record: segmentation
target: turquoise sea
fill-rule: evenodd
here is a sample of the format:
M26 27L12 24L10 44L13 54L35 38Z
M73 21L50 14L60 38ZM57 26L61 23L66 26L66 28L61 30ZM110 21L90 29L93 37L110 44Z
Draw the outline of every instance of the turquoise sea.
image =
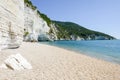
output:
M50 45L59 47L74 51L78 53L86 55L100 59L115 63L120 64L120 40L96 40L92 41L63 41L47 42L42 42L42 43Z

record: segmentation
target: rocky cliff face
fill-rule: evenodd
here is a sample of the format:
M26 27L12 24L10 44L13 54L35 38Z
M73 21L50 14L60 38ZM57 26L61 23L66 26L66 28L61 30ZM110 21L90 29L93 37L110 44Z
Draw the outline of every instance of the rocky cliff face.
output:
M28 41L32 41L30 40L37 41L38 41L38 36L43 35L47 35L49 32L50 28L47 24L46 21L43 20L37 12L37 10L34 10L29 7L25 4L24 11L24 15L25 25L24 23L25 29L24 30L26 35L25 36L25 40Z
M10 43L17 42L15 43L20 44L22 42L23 38L24 21L24 13L23 15L24 11L24 1L22 0L0 0L0 45L2 45L6 44L6 45Z
M24 40L27 41L45 41L62 40L108 40L115 39L115 38L106 34L99 32L95 32L97 31L90 30L79 25L75 23L71 22L64 22L56 21L52 21L44 14L40 13L37 9L32 3L31 1L27 0L25 0L25 9L24 7L25 11L24 10L25 18L25 27L24 32L25 30Z
M0 45L8 45L12 43L14 44L18 44L18 45L23 41L23 37L25 41L36 41L40 40L38 41L49 40L53 40L57 39L56 32L55 33L55 28L54 24L50 23L48 27L48 25L47 20L46 22L40 14L39 14L37 9L34 9L27 4L23 2L25 2L25 0L5 0L0 0ZM27 1L29 2L29 0L26 0Z
M34 5L32 5L31 1L27 0L0 0L0 45L4 45L4 44L8 45L12 43L16 43L19 45L23 40L24 37L24 41L45 41L62 40L87 40L104 39L114 39L113 37L102 33L97 32L90 30L89 30L74 23L64 22L51 21L46 15L40 13Z
M54 25L52 23L48 26L47 22L42 18L40 14L39 14L37 9L33 9L29 6L30 5L25 3L24 10L24 22L25 20L24 28L25 26L24 31L24 40L27 41L41 41L52 40L57 38L55 34L55 32ZM52 32L49 31L53 30L52 31Z

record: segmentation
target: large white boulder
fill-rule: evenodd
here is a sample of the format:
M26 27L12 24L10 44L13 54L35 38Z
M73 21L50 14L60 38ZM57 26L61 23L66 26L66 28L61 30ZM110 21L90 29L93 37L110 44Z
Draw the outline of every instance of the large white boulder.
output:
M4 62L4 64L1 65L1 68L6 68L6 67L13 70L23 70L23 69L32 69L32 67L31 64L24 58L20 54L12 55L8 57ZM4 65L4 64L6 64ZM7 66L5 67L5 66Z

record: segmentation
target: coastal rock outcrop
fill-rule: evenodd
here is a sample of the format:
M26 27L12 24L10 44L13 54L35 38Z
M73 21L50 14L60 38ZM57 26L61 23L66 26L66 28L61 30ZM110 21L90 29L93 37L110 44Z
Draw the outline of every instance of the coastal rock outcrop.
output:
M25 25L24 23L25 29L24 28L25 32L25 33L29 33L25 36L25 41L38 41L38 35L41 34L45 34L49 33L50 28L47 24L46 21L43 20L37 12L37 10L34 10L28 6L26 5L28 4L25 4L24 11L24 15Z
M83 27L75 23L69 22L67 22L53 21L44 14L39 11L36 6L34 6L30 0L0 0L0 50L6 48L15 48L19 47L19 46L23 40L26 41L46 41L63 40L99 40L108 40L115 39L115 38L106 34L90 30Z
M9 69L16 70L30 69L32 69L32 67L30 63L24 58L19 54L15 54L17 55L12 55L8 57L0 67L1 68Z
M24 27L24 33L25 31L24 35L25 33L24 37L24 41L45 41L49 40L47 41L51 40L49 41L56 39L57 37L56 38L56 33L54 33L54 27L52 23L50 21L49 23L46 21L44 20L48 17L45 15L40 13L37 9L38 8L34 8L36 7L30 4L27 4L31 2L29 1L25 3L24 6L24 18L25 22Z

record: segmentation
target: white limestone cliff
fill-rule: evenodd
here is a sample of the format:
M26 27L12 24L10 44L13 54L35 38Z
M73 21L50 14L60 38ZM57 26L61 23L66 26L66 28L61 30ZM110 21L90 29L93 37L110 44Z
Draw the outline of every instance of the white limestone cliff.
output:
M9 44L13 43L13 42L19 45L23 41L23 37L24 21L24 1L22 0L0 0L0 47L8 45L9 47Z
M26 37L25 36L25 41L38 41L38 37L40 40L49 40L51 38L49 34L50 28L50 26L48 26L46 21L43 19L41 17L37 12L37 10L33 10L33 9L27 6L26 5L25 3L24 11L24 15L25 19L24 17L25 22L24 27L25 25L25 30L24 28L25 32L27 32L28 33Z
M19 46L23 40L23 36L24 36L24 40L28 41L35 40L33 41L38 41L38 38L42 40L42 39L45 40L45 39L48 40L55 40L57 39L56 32L54 28L56 27L52 24L48 26L47 22L37 13L37 10L33 10L33 9L25 5L24 0L0 0L0 50L6 48L10 47L11 48L16 46L19 47ZM54 30L53 31L52 33L49 33L50 29ZM27 34L27 36L26 37L23 35ZM28 33L25 33L26 32Z
M37 10L33 10L33 9L25 5L24 0L0 0L0 50L6 48L11 47L15 47L15 46L19 47L19 46L23 40L23 37L26 33L24 32L27 32L27 35L28 36L24 37L24 40L28 41L35 40L33 41L38 41L38 37L40 41L41 40L55 40L57 39L56 32L57 28L56 30L55 27L53 23L48 26L47 22L37 13ZM52 33L50 33L50 31L52 28Z

